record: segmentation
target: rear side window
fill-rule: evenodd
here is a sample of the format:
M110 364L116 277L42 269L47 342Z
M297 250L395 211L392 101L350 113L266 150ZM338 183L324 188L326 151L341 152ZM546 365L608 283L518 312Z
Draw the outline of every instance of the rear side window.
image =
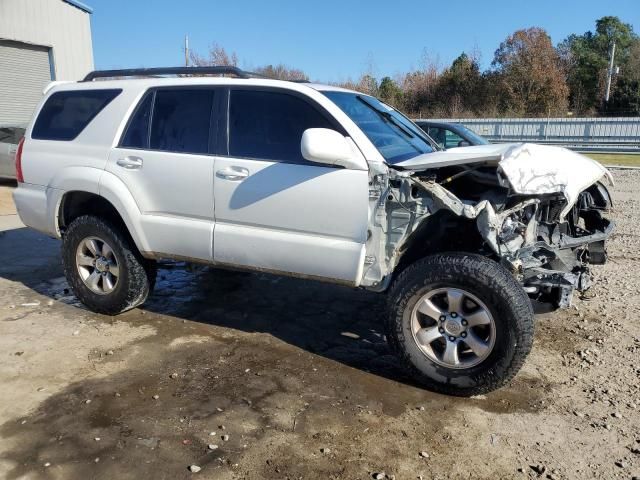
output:
M199 154L208 153L209 145L210 125L213 103L214 91L210 89L158 89L155 94L155 101L152 112L152 118L149 148L153 150Z
M33 139L69 141L75 139L94 118L103 109L117 96L121 93L122 89L106 89L104 90L80 90L57 92L51 95L44 104L36 121L31 135Z
M302 157L300 144L303 132L309 128L333 128L328 119L314 107L302 99L289 94L265 91L231 90L229 116L229 156L262 159L295 163L309 163Z
M152 92L148 92L138 106L129 123L125 134L121 142L121 147L133 148L148 149L149 145L149 129L151 112L154 94Z

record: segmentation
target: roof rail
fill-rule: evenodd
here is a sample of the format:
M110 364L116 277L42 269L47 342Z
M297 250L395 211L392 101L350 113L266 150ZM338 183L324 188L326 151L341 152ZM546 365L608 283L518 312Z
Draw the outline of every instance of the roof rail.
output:
M200 66L196 67L167 67L143 68L94 71L87 74L82 81L88 82L98 78L142 76L177 75L183 74L186 75L225 75L223 74L234 75L242 79L255 78L267 78L262 75L255 73L245 71L233 66Z

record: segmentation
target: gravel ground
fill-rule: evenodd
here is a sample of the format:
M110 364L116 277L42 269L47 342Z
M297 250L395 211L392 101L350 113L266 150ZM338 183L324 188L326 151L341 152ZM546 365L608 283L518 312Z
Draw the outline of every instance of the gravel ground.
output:
M538 314L534 350L512 385L486 396L465 399L449 398L419 389L396 368L380 331L383 296L325 284L258 274L234 273L167 264L161 270L156 293L146 306L113 318L89 313L70 294L59 264L59 243L24 228L0 232L0 465L2 478L114 479L171 478L261 479L266 478L400 479L463 478L632 478L640 475L640 328L637 321L640 314L640 171L617 171L615 193L617 230L610 243L610 262L594 269L598 280L586 299L576 298L572 309Z

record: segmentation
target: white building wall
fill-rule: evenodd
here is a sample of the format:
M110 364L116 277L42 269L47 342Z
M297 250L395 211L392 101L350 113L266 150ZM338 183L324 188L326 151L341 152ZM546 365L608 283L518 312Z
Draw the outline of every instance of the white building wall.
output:
M90 71L94 69L90 19L91 14L73 5L62 0L0 0L0 39L11 40L48 47L52 49L53 60L56 80L78 80L82 78Z

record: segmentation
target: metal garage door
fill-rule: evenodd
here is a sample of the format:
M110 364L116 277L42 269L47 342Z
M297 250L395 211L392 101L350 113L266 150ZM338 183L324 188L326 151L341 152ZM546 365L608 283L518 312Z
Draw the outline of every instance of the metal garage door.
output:
M48 48L4 40L0 40L0 124L24 124L28 123L35 108L42 96L43 89L51 80L50 56Z

